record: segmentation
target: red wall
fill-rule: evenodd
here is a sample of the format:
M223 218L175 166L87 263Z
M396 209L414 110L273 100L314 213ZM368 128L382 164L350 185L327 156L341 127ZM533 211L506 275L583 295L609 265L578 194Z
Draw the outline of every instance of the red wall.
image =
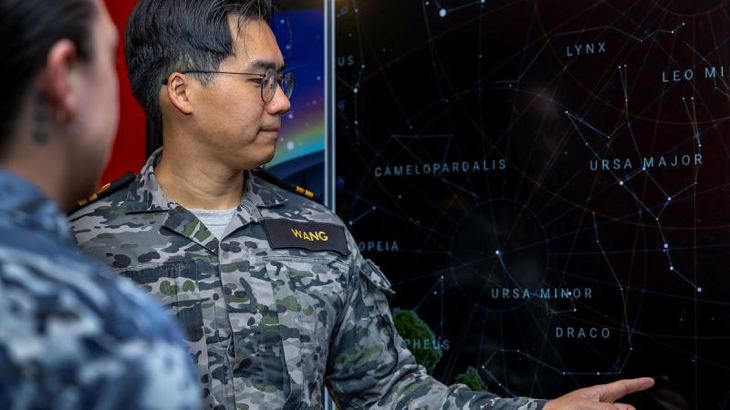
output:
M123 51L124 47L124 29L129 15L137 0L105 0L106 5L118 29L120 41L118 51L118 62L117 67L120 84L120 123L111 159L102 177L102 184L112 181L128 172L138 173L145 162L146 148L145 132L146 128L146 121L145 116L141 108L134 99L131 93Z

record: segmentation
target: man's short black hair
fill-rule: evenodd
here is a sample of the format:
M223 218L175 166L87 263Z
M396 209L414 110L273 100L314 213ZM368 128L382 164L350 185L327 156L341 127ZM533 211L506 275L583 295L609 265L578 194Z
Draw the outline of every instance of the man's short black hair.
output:
M240 16L239 27L247 21L258 20L270 23L272 15L271 0L140 0L133 10L127 25L125 37L125 52L133 94L144 110L150 122L157 126L161 123L161 114L159 94L163 79L173 72L194 70L207 71L217 71L224 59L234 54L234 44L228 21L228 15ZM194 74L205 86L213 80L212 74Z
M89 62L93 56L93 25L99 11L92 0L0 0L0 82L3 95L0 105L0 150L6 149L18 115L21 103L33 78L45 67L50 49L60 40L67 39L73 42L76 47L79 60Z

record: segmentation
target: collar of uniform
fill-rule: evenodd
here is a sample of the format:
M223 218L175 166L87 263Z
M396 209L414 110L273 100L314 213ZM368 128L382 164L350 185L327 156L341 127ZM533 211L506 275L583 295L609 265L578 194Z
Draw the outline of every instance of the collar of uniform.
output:
M251 223L257 223L262 221L263 217L259 209L277 206L287 201L287 199L273 189L260 183L261 182L256 180L250 171L245 171L245 179L244 192L240 203L234 216L223 234L223 239L235 231Z
M152 212L160 211L167 212L164 223L165 227L186 237L216 254L219 242L196 217L185 208L167 198L160 187L154 172L154 167L158 164L162 154L162 147L153 153L134 182L128 187L125 209L127 213ZM244 192L235 216L224 233L224 237L236 230L252 222L259 222L262 218L258 208L278 206L288 200L273 188L263 184L255 179L251 172L247 171L245 181Z
M177 206L164 195L157 180L154 172L154 168L159 162L162 152L162 148L158 148L150 157L140 173L132 183L128 189L125 204L125 209L127 213L164 211L168 211Z
M158 211L168 211L178 206L164 195L154 173L154 168L159 162L162 152L162 148L158 148L150 157L140 173L130 186L127 192L127 197L125 203L125 208L128 213ZM247 201L257 207L273 207L284 203L288 200L273 188L254 177L250 171L246 171L245 186L241 204L244 205Z
M276 188L255 177L250 171L246 171L246 179L244 194L244 200L247 199L257 207L271 207L281 205L289 200L279 193Z
M166 214L163 222L163 226L168 229L207 249L217 255L218 253L219 241L195 215L188 210L181 206L177 205Z
M0 224L18 225L33 230L42 231L52 235L64 243L74 244L72 233L65 217L56 204L35 187L28 182L13 173L0 169Z

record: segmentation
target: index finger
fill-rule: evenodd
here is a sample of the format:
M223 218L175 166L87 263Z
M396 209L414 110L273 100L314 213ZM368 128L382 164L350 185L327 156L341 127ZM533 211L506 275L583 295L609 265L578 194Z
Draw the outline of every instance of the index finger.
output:
M612 383L601 386L601 390L599 392L601 402L607 402L612 403L622 397L633 393L649 389L654 385L654 380L651 378L645 377L641 378L620 380Z

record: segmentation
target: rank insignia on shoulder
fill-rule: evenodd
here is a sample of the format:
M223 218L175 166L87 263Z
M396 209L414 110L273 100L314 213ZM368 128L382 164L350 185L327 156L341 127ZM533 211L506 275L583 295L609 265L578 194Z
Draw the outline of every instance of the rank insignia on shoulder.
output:
M338 225L326 223L291 221L287 219L265 219L263 223L268 239L270 246L274 249L283 249L290 248L303 249L313 251L330 251L338 253L344 256L348 256L350 252L347 246L347 242L344 227Z
M315 193L299 186L290 183L284 180L279 178L265 170L261 168L256 168L258 169L253 170L254 175L262 179L263 180L281 188L288 191L293 192L322 204L323 202L320 198L315 195Z
M112 182L105 185L101 188L94 194L87 198L77 201L78 209L96 201L109 195L127 186L133 182L136 177L136 175L132 173L127 173L118 179Z

